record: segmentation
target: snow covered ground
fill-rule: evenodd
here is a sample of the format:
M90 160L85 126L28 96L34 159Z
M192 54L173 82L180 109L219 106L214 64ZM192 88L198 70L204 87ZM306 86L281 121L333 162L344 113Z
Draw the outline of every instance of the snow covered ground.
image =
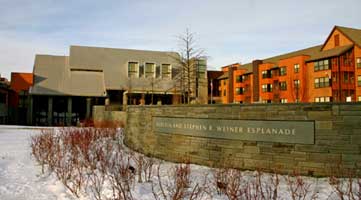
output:
M31 156L30 139L31 136L40 133L40 129L36 129L27 127L5 126L0 126L0 200L50 200L54 199L63 200L68 200L77 199L72 193L68 191L56 177L54 173L47 172L44 174L41 173L41 167L36 163L35 159ZM314 178L303 177L303 180L311 185L310 191L316 191L317 195L317 199L339 199L328 182L328 178L322 178L318 179ZM139 200L154 199L150 183L144 183L140 184L136 183L132 188L133 198ZM212 182L212 170L204 166L191 165L191 182L201 179L199 178L205 174L209 174L209 182ZM282 176L280 179L278 199L290 199L289 187L287 184L286 178ZM176 165L165 161L162 165L161 174L167 174ZM226 195L219 195L214 190L211 196L207 196L201 199L227 199ZM94 199L89 190L81 193L80 199ZM242 172L243 176L250 179L255 178L255 172ZM269 177L273 174L264 174L265 178ZM165 182L171 181L167 177L165 177ZM214 187L214 183L208 183Z
M54 174L41 174L41 169L32 157L31 154L30 143L29 143L31 135L40 133L40 129L24 129L24 127L0 126L0 200L66 200L75 199L72 194L68 192L61 182L57 180Z

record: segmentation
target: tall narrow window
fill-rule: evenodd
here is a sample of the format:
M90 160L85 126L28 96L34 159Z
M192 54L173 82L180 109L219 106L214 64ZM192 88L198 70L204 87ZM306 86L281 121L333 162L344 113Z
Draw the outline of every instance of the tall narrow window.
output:
M268 78L267 75L267 71L262 71L262 76L263 80L264 78Z
M358 76L357 79L357 85L360 86L361 86L361 76Z
M349 81L349 74L346 72L344 72L344 80L343 78L344 82L344 83L348 83Z
M356 61L357 68L361 68L361 57L359 58L357 58Z
M262 87L262 92L267 92L267 84L263 84Z
M283 76L287 74L287 68L285 67L281 67L280 70L280 75Z
M139 68L139 78L144 77L144 65L140 65Z
M206 73L207 63L205 59L199 59L198 61L197 59L197 63L198 77L201 78L206 78Z
M153 63L146 63L145 66L145 76L146 78L153 77L154 77L155 68L155 64Z
M336 47L340 45L339 42L340 44L339 35L340 34L336 34L334 37L334 42Z
M138 73L138 69L139 67L138 62L128 62L128 77L137 77Z
M287 90L287 83L285 82L280 82L280 90L284 91Z
M314 84L315 84L315 88L319 88L320 87L319 80L320 79L316 78Z
M162 64L162 70L161 68L162 72L162 78L167 79L171 78L171 65L169 64Z
M299 88L300 86L300 80L294 80L294 88Z
M156 71L156 76L154 77L159 78L161 77L161 68L158 64L156 67L155 73Z
M294 67L294 73L298 73L299 72L299 68L300 68L299 64L295 64Z

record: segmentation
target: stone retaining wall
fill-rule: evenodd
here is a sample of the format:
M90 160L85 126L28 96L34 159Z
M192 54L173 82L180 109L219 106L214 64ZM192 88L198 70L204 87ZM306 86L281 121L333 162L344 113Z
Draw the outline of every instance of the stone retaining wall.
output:
M124 127L126 120L127 113L123 111L107 111L105 106L93 106L93 118L94 124L96 127L100 127L104 125L104 123L110 125L109 123L111 123L111 125L116 125L114 126Z
M162 106L129 106L127 112L125 143L130 147L142 153L175 162L180 162L187 160L193 163L217 167L222 167L226 166L249 170L261 169L265 171L276 171L282 173L290 173L295 170L299 173L306 175L321 176L326 176L340 173L340 169L351 169L360 174L361 164L361 103L353 104L291 104L269 105L262 104L254 105L194 105ZM175 117L221 119L274 120L315 120L315 144L298 144L267 142L234 140L198 137L175 134L155 133L153 129L152 116L163 117Z

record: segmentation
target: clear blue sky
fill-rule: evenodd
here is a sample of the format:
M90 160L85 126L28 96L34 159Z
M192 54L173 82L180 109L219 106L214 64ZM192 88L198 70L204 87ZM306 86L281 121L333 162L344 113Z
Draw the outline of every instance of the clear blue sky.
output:
M45 54L68 55L69 45L80 45L167 51L178 49L176 36L182 34L187 28L196 33L197 44L204 49L209 57L209 68L215 69L228 64L238 62L245 63L257 58L261 59L290 51L304 48L323 43L334 25L361 28L361 0L304 0L300 1L288 0L223 0L119 0L0 0L0 70L1 76L10 77L10 72L32 72L35 54Z

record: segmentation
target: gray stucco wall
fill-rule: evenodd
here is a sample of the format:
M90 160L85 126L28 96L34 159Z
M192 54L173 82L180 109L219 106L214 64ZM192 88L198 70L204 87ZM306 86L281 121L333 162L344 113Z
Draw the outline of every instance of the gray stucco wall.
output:
M149 51L136 50L93 47L71 46L70 49L69 63L71 68L86 69L93 69L97 70L102 69L104 72L104 76L105 84L107 89L121 90L146 91L154 90L155 92L160 91L164 92L168 90L168 94L174 91L170 89L175 85L175 80L162 79L140 78L133 78L129 80L128 75L128 62L137 62L141 65L145 65L146 62L151 63L155 63L156 65L167 64L171 64L172 68L179 68L178 64L175 61L174 57L178 56L178 54L171 52Z

